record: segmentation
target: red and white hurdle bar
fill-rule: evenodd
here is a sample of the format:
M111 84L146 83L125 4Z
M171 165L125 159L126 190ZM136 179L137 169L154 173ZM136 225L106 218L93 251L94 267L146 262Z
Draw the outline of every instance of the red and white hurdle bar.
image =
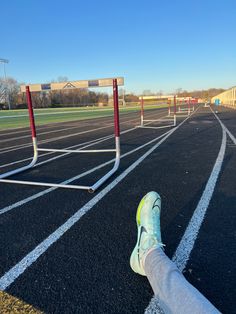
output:
M31 162L27 165L11 171L1 174L0 175L0 182L28 185L37 186L55 187L62 188L77 189L88 190L89 192L93 192L96 190L116 172L119 166L120 162L120 136L119 115L119 111L118 88L117 79L113 79L113 91L114 113L114 125L115 145L115 149L101 149L86 150L80 149L76 150L58 149L52 149L38 148L37 144L37 140L35 122L31 94L29 86L26 86L26 93L28 108L32 140L34 154ZM57 152L62 153L66 152L71 153L108 153L115 152L116 155L114 164L112 169L93 184L88 186L80 185L60 184L41 182L30 181L26 181L6 179L7 178L25 171L35 166L37 162L38 158L38 151Z
M140 102L140 115L141 121L140 126L137 126L141 128L146 128L157 129L164 128L175 127L176 125L176 106L175 107L175 113L173 117L173 119L168 118L168 115L166 120L166 118L158 119L144 119L144 101L143 97L141 97ZM165 125L161 126L148 126L153 123L159 123L157 122L161 123L164 122L162 123L168 122L172 122L172 124ZM175 101L175 106L176 104L176 102Z

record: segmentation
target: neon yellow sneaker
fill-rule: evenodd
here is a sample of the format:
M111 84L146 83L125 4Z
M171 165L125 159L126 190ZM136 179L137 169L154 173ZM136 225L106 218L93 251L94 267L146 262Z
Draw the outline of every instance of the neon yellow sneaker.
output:
M144 196L139 204L136 215L136 219L138 232L137 241L136 245L131 255L130 260L130 265L133 271L141 275L146 276L144 269L145 258L148 252L152 249L159 248L163 248L163 244L161 238L160 220L161 204L161 199L159 194L155 192L149 192Z

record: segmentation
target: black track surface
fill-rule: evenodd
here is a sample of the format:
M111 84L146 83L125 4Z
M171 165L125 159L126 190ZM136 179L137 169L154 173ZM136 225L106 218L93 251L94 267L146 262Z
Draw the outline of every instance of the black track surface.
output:
M162 232L167 254L171 258L179 243L202 194L215 162L221 145L222 129L211 110L201 107L193 115L137 167L106 195L17 279L5 291L45 313L143 313L152 298L153 293L146 278L134 274L129 267L129 258L136 241L136 232L135 217L137 205L144 194L152 190L158 191L162 198ZM236 147L228 137L226 154L220 176L212 199L195 245L184 273L189 281L203 293L224 313L235 313L235 270L236 250L235 244L236 198ZM12 209L0 216L0 276L2 276L76 212L154 145L155 142L121 159L121 165L116 175L94 194L90 194L84 191L58 189ZM101 164L111 159L111 155L79 155L75 154L64 157L13 177L22 180L31 180L58 183ZM112 118L107 117L93 120L79 121L78 128L40 135L38 140L52 140L39 146L51 148L64 148L112 134ZM28 130L21 129L21 133L10 131L0 131L0 165L31 156L32 147L6 152L13 146L30 143L30 138L11 139L29 134ZM15 203L46 189L47 188L0 183L0 211ZM168 131L168 129L143 129L137 128L121 136L121 150L123 154L141 146ZM220 107L218 116L234 136L236 136L236 111ZM121 132L133 128L139 124L138 112L121 115ZM85 184L92 183L113 166L111 164L72 183ZM39 128L39 133L69 128L77 126L75 121ZM148 111L146 118L165 116L166 110L162 109L158 111ZM114 138L92 147L105 148L113 148ZM103 127L103 129L74 136L68 135ZM14 165L0 169L1 172L19 166ZM70 136L53 142L55 136ZM41 157L40 162L56 155ZM10 314L13 309L11 304L6 307ZM179 124L185 117L178 117Z

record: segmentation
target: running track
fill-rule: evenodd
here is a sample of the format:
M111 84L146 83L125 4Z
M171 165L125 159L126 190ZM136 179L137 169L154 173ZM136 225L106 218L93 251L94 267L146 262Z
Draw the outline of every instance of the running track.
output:
M1 232L0 277L0 290L4 291L0 296L0 306L7 312L11 313L13 309L13 302L6 302L7 296L12 296L25 302L24 312L27 313L27 304L32 305L36 310L48 313L137 313L152 312L155 307L155 300L151 301L153 294L146 278L134 274L129 267L129 257L136 240L135 214L138 203L143 195L150 190L157 190L162 195L162 234L168 256L174 258L186 277L224 313L235 313L235 277L236 243L235 239L236 177L236 110L221 108L216 117L211 109L200 106L197 111L188 118L178 118L178 127L174 129L145 129L135 128L140 120L137 112L121 115L121 152L123 156L118 173L94 194L76 190L54 189L0 183L0 228ZM39 157L39 162L45 163L23 174L18 175L13 178L57 183L70 179L73 183L85 184L93 182L112 167L112 163L104 164L112 159L111 155L100 155L70 154L58 158L58 153ZM67 122L38 128L40 147L66 148L77 145L82 146L112 134L112 117L106 117L93 120ZM26 164L31 155L29 131L25 129L0 131L0 160L1 172ZM113 148L113 137L89 147L104 148ZM148 111L147 118L166 116L166 109Z

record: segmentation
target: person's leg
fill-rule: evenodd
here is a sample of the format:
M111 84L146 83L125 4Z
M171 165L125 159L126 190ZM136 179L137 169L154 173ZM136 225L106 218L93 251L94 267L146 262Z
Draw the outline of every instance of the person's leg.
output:
M188 282L177 268L175 264L168 258L161 248L157 248L147 253L144 264L144 270L151 285L155 295L158 296L159 304L165 313L190 313L192 314L220 313L201 293Z
M138 231L138 236L136 245L131 255L130 264L133 271L142 275L147 276L156 296L158 297L159 304L165 313L172 313L185 314L189 313L193 314L198 313L219 313L217 309L196 289L189 283L179 271L173 262L167 257L163 251L163 246L161 238L160 221L161 200L159 195L155 192L150 192L142 199L139 205L136 216Z

